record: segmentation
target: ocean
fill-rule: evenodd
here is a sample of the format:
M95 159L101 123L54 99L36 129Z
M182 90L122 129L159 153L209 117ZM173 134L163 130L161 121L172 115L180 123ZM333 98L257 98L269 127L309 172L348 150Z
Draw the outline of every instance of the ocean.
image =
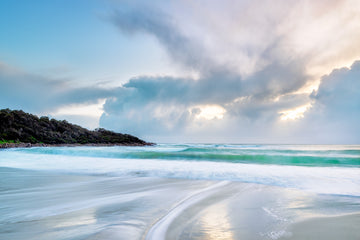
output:
M57 147L8 149L0 150L0 240L27 239L89 239L194 239L198 240L221 239L360 239L360 152L360 145L256 145L234 144L159 144L155 146L137 147Z

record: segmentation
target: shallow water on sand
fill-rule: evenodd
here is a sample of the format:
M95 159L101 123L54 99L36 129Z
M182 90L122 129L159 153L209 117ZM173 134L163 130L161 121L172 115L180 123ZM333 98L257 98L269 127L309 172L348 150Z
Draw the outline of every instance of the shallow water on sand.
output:
M359 157L358 146L259 146L240 146L221 145L217 146L201 145L161 145L156 147L138 148L115 147L107 148L96 148L92 147L15 149L0 151L0 239L111 239L307 239L328 239L330 235L335 239L360 239L357 227L360 223L360 172L356 162ZM260 163L256 161L238 162L212 159L206 161L200 157L198 161L194 158L188 159L171 157L158 159L123 157L127 155L144 152L164 155L186 150L201 155L206 151L229 155L228 149L235 149L237 156L241 148L250 151L256 156L265 152L269 155L317 155L329 159L337 156L342 159L335 167L331 163L297 164L284 163L280 157L279 164L269 163ZM333 228L326 228L329 223Z

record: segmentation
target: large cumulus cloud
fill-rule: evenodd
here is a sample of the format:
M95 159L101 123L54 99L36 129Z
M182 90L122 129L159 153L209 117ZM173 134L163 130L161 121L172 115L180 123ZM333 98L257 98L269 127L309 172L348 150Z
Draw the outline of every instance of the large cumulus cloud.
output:
M301 132L296 133L305 139L311 138L314 141L322 143L332 143L336 144L343 143L360 143L360 123L359 125L360 113L360 61L355 61L350 68L346 68L336 69L322 78L321 83L317 92L312 94L313 102L313 106L302 121L300 126Z
M182 134L187 131L195 131L202 129L207 132L212 132L203 127L212 128L210 123L201 123L196 120L201 111L201 106L215 105L224 109L225 113L220 124L218 119L213 119L212 124L218 125L216 129L226 128L230 120L232 126L242 126L241 121L257 120L262 117L269 120L276 118L279 110L293 107L308 101L308 96L303 94L292 96L286 95L299 89L308 81L308 77L304 71L303 59L283 61L278 55L277 50L278 46L274 43L271 49L266 49L261 53L264 59L268 58L273 60L251 76L244 77L237 71L225 64L219 63L201 43L189 37L179 28L174 19L162 12L158 12L154 9L134 8L126 8L115 13L113 20L116 25L121 31L132 34L141 33L151 34L166 48L172 60L190 69L195 69L199 75L197 79L186 78L141 76L132 79L122 87L115 98L109 99L104 106L105 111L100 122L103 126L140 135Z
M326 100L326 83L332 74L323 78L318 92L311 93L321 76L330 70L356 58L360 53L357 43L360 38L359 26L356 13L348 14L356 2L350 1L328 1L313 3L306 1L281 1L275 4L271 1L230 1L204 1L192 2L176 1L169 3L157 0L150 5L143 1L120 1L121 7L112 16L112 22L122 33L137 37L147 34L154 37L167 52L170 59L185 71L192 71L198 74L196 78L165 76L139 76L131 79L119 89L114 97L106 101L100 123L103 126L144 136L157 140L164 136L164 140L207 141L262 142L296 142L323 141L312 137L316 126L325 127L328 118L347 119L349 114L340 114L338 110L339 106ZM281 112L310 104L314 105L308 113L304 113L306 119L299 119L293 122L284 122L280 120ZM202 112L207 106L224 109L220 116L210 119L201 119ZM349 96L344 89L336 87L340 94L337 98ZM356 101L355 96L351 96L352 101ZM360 111L353 107L351 111ZM349 126L355 122L347 122Z

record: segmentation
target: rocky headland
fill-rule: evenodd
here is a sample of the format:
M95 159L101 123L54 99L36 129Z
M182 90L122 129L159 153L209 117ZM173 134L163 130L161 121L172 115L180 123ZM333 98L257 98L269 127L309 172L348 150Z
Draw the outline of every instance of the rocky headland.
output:
M134 136L127 134L118 133L101 128L92 131L74 124L69 123L65 120L60 121L46 117L39 117L35 115L27 113L21 110L2 109L0 112L0 148L29 147L65 146L112 146L116 145L127 146L140 146L153 145L153 143L149 143Z

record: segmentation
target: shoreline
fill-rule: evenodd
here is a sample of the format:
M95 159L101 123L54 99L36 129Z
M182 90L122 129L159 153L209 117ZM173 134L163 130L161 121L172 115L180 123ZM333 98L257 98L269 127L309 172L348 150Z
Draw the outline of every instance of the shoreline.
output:
M153 143L146 143L142 144L138 143L91 143L81 144L77 143L71 144L55 144L37 143L31 144L33 143L2 143L4 144L0 144L0 149L18 148L22 148L43 147L77 147L82 146L101 147L122 146L135 146L133 147L142 146L154 146L157 144Z

